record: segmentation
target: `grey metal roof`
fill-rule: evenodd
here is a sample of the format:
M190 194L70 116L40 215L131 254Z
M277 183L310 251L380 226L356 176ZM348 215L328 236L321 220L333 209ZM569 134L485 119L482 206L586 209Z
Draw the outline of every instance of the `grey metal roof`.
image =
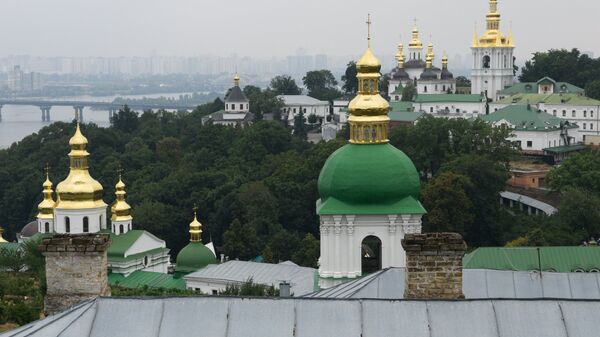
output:
M542 211L547 215L553 215L557 210L556 208L548 204L532 198L527 196L507 191L500 192L501 197L522 203L529 206L533 207Z
M305 95L279 95L278 98L283 99L284 105L289 106L316 106L329 105L329 102L319 100L315 98Z
M466 299L482 299L491 298L514 299L554 298L567 299L591 299L600 300L600 273L557 273L543 272L541 276L538 272L470 269L463 269L463 291ZM353 281L330 288L308 294L303 297L310 298L331 298L346 299L350 298L389 299L403 299L405 283L405 268L389 268Z
M278 286L281 281L288 281L291 286L291 290L294 295L298 296L306 294L314 290L315 277L317 270L313 268L303 267L294 264L290 262L285 262L277 264L261 263L245 261L229 261L225 263L210 265L196 272L184 276L185 280L209 281L242 283L252 278L254 283Z
M101 298L86 302L57 316L52 316L4 334L0 336L65 337L98 337L102 336L121 337L153 336L162 337L188 336L261 337L311 337L316 336L339 337L374 337L383 336L440 337L587 337L596 335L600 318L600 301L548 300L478 300L456 301L356 300L205 297L181 298Z
M232 87L229 93L225 99L225 102L235 102L233 103L242 102L247 102L249 101L245 94L242 91L239 86L235 86L233 87Z

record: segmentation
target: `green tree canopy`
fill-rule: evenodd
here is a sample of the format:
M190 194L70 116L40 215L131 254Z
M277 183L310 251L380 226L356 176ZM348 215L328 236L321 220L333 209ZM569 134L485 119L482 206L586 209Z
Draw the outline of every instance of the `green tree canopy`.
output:
M270 82L270 87L271 91L277 95L301 95L302 91L297 85L295 81L291 76L287 75L281 75L273 78Z
M417 90L415 86L411 83L408 83L403 89L402 94L401 101L406 102L412 102L415 98L417 94Z
M590 191L597 195L600 195L600 150L588 150L581 153L577 154L562 162L560 166L555 168L549 172L547 177L550 187L558 191L563 191L569 188L576 188Z
M303 78L303 82L308 91L308 95L317 99L326 101L330 101L341 96L340 92L337 88L338 83L331 71L323 69L323 70L308 71Z
M435 177L432 181L427 184L422 196L423 204L428 213L425 217L424 226L424 230L428 232L457 232L464 236L465 228L471 228L474 219L473 210L473 205L466 192L474 188L468 177L450 172L444 172Z
M587 96L594 99L600 100L600 80L592 80L594 81L589 81L586 83L585 90L586 96Z
M580 87L585 88L587 83L596 80L600 77L600 59L592 59L587 55L583 54L577 49L568 50L564 49L552 49L546 52L539 52L535 53L532 59L526 62L519 79L522 82L535 82L546 76L550 77L556 81L567 82Z
M343 83L342 90L347 94L355 94L358 90L358 81L357 76L356 61L350 61L347 65L345 72L341 79Z
M458 76L456 79L456 86L459 87L471 87L471 80L464 76Z

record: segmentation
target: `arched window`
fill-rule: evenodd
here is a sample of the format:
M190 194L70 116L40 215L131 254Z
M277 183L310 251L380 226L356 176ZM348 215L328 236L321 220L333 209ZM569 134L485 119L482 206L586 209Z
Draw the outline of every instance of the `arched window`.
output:
M485 55L483 58L483 60L482 65L484 69L489 69L490 67L490 65L491 59L489 55Z
M123 234L124 232L124 228L122 224L119 226L119 234Z
M424 92L427 93L428 89L427 91L427 86L424 86Z
M361 262L362 276L380 270L382 267L382 252L381 250L382 246L382 242L378 237L374 236L368 236L362 241L361 248Z
M69 217L65 217L65 231L66 233L70 233L70 219Z
M45 222L44 227L44 229L45 233L49 233L50 231L49 222Z
M89 232L89 219L87 216L83 218L83 232L85 233Z

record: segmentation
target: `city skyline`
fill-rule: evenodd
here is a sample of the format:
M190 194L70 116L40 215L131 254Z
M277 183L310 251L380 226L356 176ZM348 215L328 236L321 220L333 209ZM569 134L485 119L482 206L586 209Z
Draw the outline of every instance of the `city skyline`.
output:
M407 43L416 17L423 42L432 40L440 57L445 52L450 56L468 54L475 24L480 35L484 30L485 13L488 9L488 0L468 0L440 3L434 0L389 4L382 0L372 1L367 5L357 0L323 2L308 0L293 8L288 4L270 0L262 0L251 3L220 3L202 4L189 0L177 0L168 2L131 0L124 3L111 0L100 2L80 2L72 0L57 0L52 2L32 0L24 7L22 1L8 0L0 4L0 10L12 14L0 23L3 45L0 55L66 56L71 57L96 56L110 57L157 56L181 55L185 57L231 55L235 54L255 58L284 57L303 47L311 55L325 54L329 56L359 55L364 47L366 34L365 20L367 12L373 16L373 48L381 55L393 55L397 42ZM556 48L578 48L583 52L600 53L600 47L586 34L575 34L576 30L597 34L599 30L593 23L600 4L582 0L574 0L567 3L555 3L550 8L545 1L535 0L520 2L513 0L499 0L499 10L502 16L501 30L508 32L512 26L516 47L515 53L518 59L528 59L533 52ZM343 7L361 8L341 15ZM575 11L578 15L564 15ZM299 24L289 24L297 19Z

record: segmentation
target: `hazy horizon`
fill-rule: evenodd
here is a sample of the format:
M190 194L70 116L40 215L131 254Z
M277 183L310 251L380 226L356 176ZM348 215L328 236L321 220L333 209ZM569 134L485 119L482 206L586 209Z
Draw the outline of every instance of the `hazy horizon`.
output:
M413 23L416 17L423 42L428 43L431 35L438 60L445 51L450 56L468 54L476 21L478 34L483 33L488 0L461 0L453 2L429 0L390 3L383 0L373 0L366 4L359 0L329 1L306 0L293 5L284 1L269 0L217 2L206 4L191 0L132 0L122 1L110 0L96 1L66 0L5 0L0 3L0 10L7 14L0 24L2 46L0 55L67 56L85 56L124 57L157 55L190 56L209 55L218 56L235 55L264 58L292 55L301 47L309 54L344 55L356 55L361 53L366 45L366 14L371 13L373 20L373 49L377 55L393 55L398 42L408 43ZM551 3L540 0L499 0L499 10L502 16L502 31L507 33L512 25L516 47L515 53L518 59L530 58L531 53L556 48L576 48L600 56L600 46L593 37L600 32L596 24L600 2L579 0Z

